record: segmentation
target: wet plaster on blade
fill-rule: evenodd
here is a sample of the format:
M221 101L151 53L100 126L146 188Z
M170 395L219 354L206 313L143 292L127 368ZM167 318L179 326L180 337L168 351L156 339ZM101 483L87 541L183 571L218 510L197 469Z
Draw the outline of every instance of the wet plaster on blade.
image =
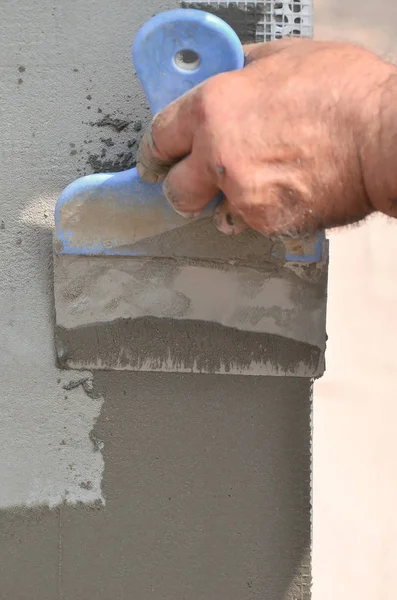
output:
M273 246L273 242L268 238L259 234L253 230L249 229L236 236L227 236L217 230L211 218L204 218L192 222L185 219L179 227L139 241L132 245L126 244L119 249L132 248L136 253L143 252L147 255L156 256L206 258L230 263L234 261L244 264L266 265L267 270L269 267L270 257Z
M133 319L121 319L108 323L95 324L67 330L57 326L56 337L60 356L59 363L61 367L101 369L186 372L206 373L266 375L285 375L303 377L317 377L323 373L323 351L315 346L276 335L243 331L204 321L146 318Z
M61 206L60 223L64 231L71 230L70 243L74 246L89 246L109 248L123 255L127 253L137 256L206 258L214 262L254 265L267 271L282 272L284 276L299 283L299 279L308 281L322 289L322 294L326 294L327 260L327 243L324 244L324 260L315 264L308 264L285 262L285 247L282 239L264 236L249 228L237 236L227 236L217 230L211 216L199 218L192 221L181 217L177 217L162 195L155 200L166 205L157 212L153 208L146 210L140 203L134 206L125 202L119 197L108 195L105 201L93 191L88 199L86 193L83 202L77 194L73 201ZM166 230L168 217L174 228ZM62 251L62 244L58 244L57 251Z
M154 254L168 248L168 252L182 248L185 254L208 251L220 261L211 260L117 257L76 257L60 255L55 257L55 292L57 319L57 351L60 365L67 368L113 369L278 375L283 374L314 378L322 374L324 367L326 278L321 267L313 271L313 281L306 280L276 264L264 262L264 251L272 249L269 241L253 232L232 238L213 233L210 223L198 223L186 226L191 235L184 235L184 228L164 234L158 245L156 237L150 246ZM243 263L248 259L256 264L255 268L237 264L236 257L230 263L226 261L238 256ZM163 238L172 242L168 246Z
M56 319L57 325L66 329L72 329L97 323L110 323L120 319L148 317L169 318L177 320L207 321L248 332L269 333L315 345L324 350L325 338L325 290L318 284L309 283L281 272L276 275L267 271L245 266L211 261L162 259L123 257L78 257L59 255L54 258Z

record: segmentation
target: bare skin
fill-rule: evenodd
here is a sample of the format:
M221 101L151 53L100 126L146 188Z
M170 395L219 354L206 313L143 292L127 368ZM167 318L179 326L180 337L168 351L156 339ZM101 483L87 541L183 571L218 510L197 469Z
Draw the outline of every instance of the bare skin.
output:
M222 191L225 197L214 217L217 228L227 234L239 233L248 226L266 235L297 235L356 222L378 210L390 216L397 217L397 68L367 50L350 44L304 40L283 40L245 47L246 65L244 69L213 77L171 104L155 117L139 148L137 168L141 177L148 182L163 181L165 195L176 211L186 217L197 216L211 199Z

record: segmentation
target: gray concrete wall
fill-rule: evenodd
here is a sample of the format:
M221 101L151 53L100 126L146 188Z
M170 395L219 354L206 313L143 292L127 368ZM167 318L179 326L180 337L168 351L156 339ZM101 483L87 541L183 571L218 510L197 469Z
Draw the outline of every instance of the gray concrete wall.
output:
M85 1L87 2L3 2L0 26L1 113L0 226L1 360L0 479L0 596L1 600L45 599L173 598L304 600L310 596L310 381L304 378L257 378L146 374L61 372L54 367L51 240L54 201L66 184L85 172L128 167L133 163L135 143L149 115L130 62L130 46L138 26L158 11L175 6L170 2ZM127 122L121 131L99 122L107 114Z

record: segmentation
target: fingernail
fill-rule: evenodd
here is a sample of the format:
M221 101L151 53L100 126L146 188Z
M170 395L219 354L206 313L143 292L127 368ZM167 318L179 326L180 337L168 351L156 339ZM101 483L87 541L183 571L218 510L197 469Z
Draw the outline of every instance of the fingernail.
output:
M160 176L150 169L146 167L141 163L137 163L136 167L139 177L144 181L148 183L156 183L160 181Z
M163 192L168 202L175 212L181 216L188 219L192 219L198 217L201 213L200 211L190 212L191 211L182 210L179 205L180 204L177 198L175 193L169 185L167 178L163 184Z

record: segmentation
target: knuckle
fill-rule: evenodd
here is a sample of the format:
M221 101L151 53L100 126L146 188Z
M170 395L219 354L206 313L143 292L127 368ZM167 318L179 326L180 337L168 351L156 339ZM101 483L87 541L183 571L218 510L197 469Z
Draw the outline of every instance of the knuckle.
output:
M155 141L153 131L153 121L149 126L144 135L138 148L137 155L137 167L139 175L145 182L154 183L159 181L165 177L175 162L171 160L166 160L162 158Z
M255 217L261 225L262 229L271 234L275 234L296 235L301 229L306 214L305 205L301 191L292 184L286 183L274 182L267 187L264 196L264 201L258 204L255 211Z
M221 73L209 79L197 88L197 92L195 96L195 113L200 123L221 119L223 119L225 107L224 104L226 95L227 98L227 90L230 86L232 73Z
M303 224L307 222L310 215L307 195L301 186L291 181L277 181L271 176L262 177L259 171L245 171L238 168L234 174L233 181L230 185L228 196L233 212L241 217L254 229L266 235L290 234L300 230Z
M161 161L161 152L158 146L159 133L161 130L161 125L162 117L161 112L153 118L144 134L142 142L143 142L142 146L145 152L149 155L151 159L157 161Z

